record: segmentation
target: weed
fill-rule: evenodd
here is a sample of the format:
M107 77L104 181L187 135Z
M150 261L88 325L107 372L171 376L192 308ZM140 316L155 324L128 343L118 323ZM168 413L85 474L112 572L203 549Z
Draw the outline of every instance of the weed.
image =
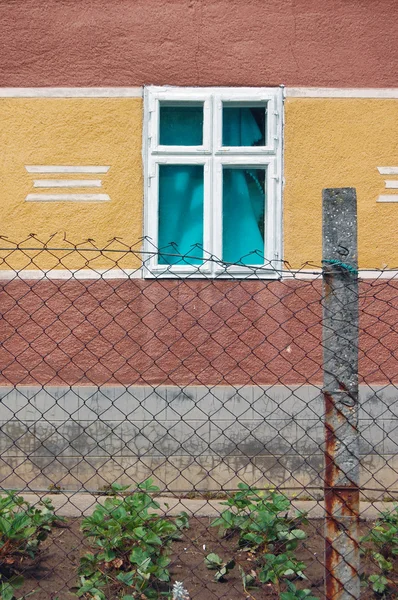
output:
M48 490L53 494L60 494L63 490L63 489L60 485L53 483L48 486Z
M173 586L172 591L172 600L190 600L189 594L187 590L184 587L183 582L180 582L176 581Z

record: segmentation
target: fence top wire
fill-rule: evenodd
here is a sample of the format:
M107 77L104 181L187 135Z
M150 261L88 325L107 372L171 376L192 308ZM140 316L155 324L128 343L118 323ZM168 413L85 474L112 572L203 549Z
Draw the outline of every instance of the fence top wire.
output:
M154 276L152 269L152 260L157 257L162 259L162 272L154 274L161 277L190 278L207 276L203 269L210 264L216 264L218 271L207 277L213 279L227 275L232 278L237 275L230 268L244 269L244 273L239 273L239 279L265 278L271 273L273 279L311 277L320 277L321 266L310 261L303 264L298 268L294 268L285 260L267 259L256 250L233 263L225 261L206 251L199 245L194 245L189 253L181 254L175 244L159 249L146 237L131 245L125 243L118 238L113 238L103 245L96 244L93 239L88 239L77 244L71 242L64 236L64 244L52 244L54 236L45 241L39 239L34 233L27 238L19 242L12 241L4 236L0 237L5 242L0 248L0 269L18 272L29 269L35 269L45 274L52 273L61 268L76 274L84 269L89 269L103 275L116 268L131 276L143 270L145 275ZM84 262L77 268L70 267L63 262L72 256L79 256ZM12 264L12 257L17 254L25 257L28 261L22 266ZM40 262L44 255L51 256L55 260L49 269ZM174 266L188 266L193 270L189 273L182 274L174 270ZM95 262L100 257L107 261L96 269ZM127 264L129 256L137 261L132 268ZM249 264L257 261L260 257L263 264ZM143 250L144 240L147 246Z
M153 275L150 263L155 257L162 257L165 261L163 272L155 274L161 277L193 278L199 275L204 277L203 266L212 263L218 266L219 272L208 277L213 279L227 275L232 278L237 275L230 268L245 268L245 274L240 273L238 278L264 278L271 273L276 279L293 278L319 278L326 266L329 273L350 270L346 264L334 261L309 260L294 268L287 260L267 259L256 250L233 263L225 261L206 251L199 245L194 245L189 253L181 254L174 243L160 249L147 237L140 238L134 244L129 244L118 237L111 238L101 245L93 239L88 238L77 243L69 241L65 233L60 243L54 244L57 233L53 234L44 240L32 233L22 241L11 240L6 236L0 235L4 243L0 248L0 269L19 272L30 267L45 274L53 272L60 268L69 270L72 275L84 269L89 269L103 275L115 267L129 275L145 270L147 275ZM398 267L392 267L385 264L381 267L367 267L359 271L359 279L398 279ZM63 261L72 255L79 256L86 262L77 268L68 267ZM58 263L48 268L41 266L38 261L43 254L53 257ZM9 258L16 254L23 255L29 262L22 267L12 265ZM176 265L193 267L192 272L181 274L173 270ZM102 257L109 263L108 267L98 269L94 264L98 257ZM139 261L132 269L121 263L129 256ZM250 264L250 259L260 257L263 261L262 265ZM174 264L167 264L167 260L173 260ZM194 264L199 260L201 264Z

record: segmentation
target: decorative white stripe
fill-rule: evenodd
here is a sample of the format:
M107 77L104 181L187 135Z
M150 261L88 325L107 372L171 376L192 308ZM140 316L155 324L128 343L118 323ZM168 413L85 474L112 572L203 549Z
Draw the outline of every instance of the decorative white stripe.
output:
M384 279L382 280L398 279L398 270L374 270L360 269L358 275L359 279L375 280ZM282 280L290 280L294 279L301 280L316 280L322 278L322 271L319 269L315 269L311 271L303 271L288 273L290 272L281 272Z
M110 201L109 195L105 194L80 194L76 193L72 194L49 194L31 193L26 196L25 201L40 202L58 202L62 201L79 202L97 202Z
M64 173L75 173L98 174L102 174L107 173L110 167L108 166L77 166L55 165L28 165L24 167L28 173L39 173L43 174Z
M310 87L287 87L284 92L286 97L311 98L353 98L398 99L398 88L332 88Z
M56 279L64 280L75 279L88 279L92 280L101 279L144 279L144 269L138 268L136 269L84 269L68 270L62 269L40 270L42 269L16 271L11 269L7 270L0 270L0 281L8 281L16 279L27 280ZM359 271L359 278L370 280L385 280L398 279L398 270L389 270L381 271L364 269ZM315 280L321 280L323 271L314 269L313 271L288 272L282 272L282 281L297 279L310 281Z
M143 94L143 87L103 87L83 88L49 87L47 88L0 88L0 98L38 98L42 97L47 98L141 98ZM284 92L286 97L319 98L373 98L398 99L398 88L333 88L311 87L285 87Z
M385 203L398 202L398 194L391 194L387 195L379 195L377 202Z
M42 97L49 98L135 98L141 98L143 94L143 87L110 87L77 88L73 87L69 88L61 87L49 87L47 88L0 88L0 98L38 98Z
M398 167L378 167L378 170L381 175L398 175Z
M63 269L39 270L22 270L18 272L13 270L0 270L0 280L7 281L15 279L30 280L53 279L69 280L70 279L129 279L143 278L143 270L139 268L137 269L102 269L94 270L90 269L68 270Z
M44 180L34 180L34 188L68 188L93 187L95 188L102 187L102 180L74 180L60 179L56 180L46 179Z
M398 189L398 180L385 180L386 188L387 189Z

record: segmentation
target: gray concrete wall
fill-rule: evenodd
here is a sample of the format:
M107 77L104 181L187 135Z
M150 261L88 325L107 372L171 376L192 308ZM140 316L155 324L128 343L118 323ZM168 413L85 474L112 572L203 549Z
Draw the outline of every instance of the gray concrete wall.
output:
M239 389L224 387L157 387L27 387L14 388L0 387L1 456L0 485L5 488L44 490L53 484L69 490L96 490L113 482L139 482L152 474L162 490L181 491L199 490L204 491L233 488L241 481L260 486L321 487L323 470L323 398L317 386L246 386ZM360 426L361 482L365 487L383 490L398 487L398 392L394 386L360 386Z

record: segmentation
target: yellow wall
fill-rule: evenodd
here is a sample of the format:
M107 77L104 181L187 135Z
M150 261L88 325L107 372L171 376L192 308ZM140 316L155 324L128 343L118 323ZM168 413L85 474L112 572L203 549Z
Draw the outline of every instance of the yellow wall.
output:
M1 98L0 103L0 135L1 147L0 170L0 234L20 243L32 232L44 241L57 232L52 244L64 246L62 242L63 232L67 232L68 239L78 244L91 237L98 246L104 246L111 237L117 236L132 245L141 238L143 231L142 129L142 100L138 98L10 98ZM378 99L287 98L285 106L284 160L285 178L284 203L284 257L296 268L308 260L321 264L321 194L324 187L355 186L358 195L359 259L361 268L377 268L387 264L391 267L398 267L398 203L376 203L377 197L386 193L384 180L394 178L379 175L378 166L398 166L398 101ZM33 188L33 179L55 177L50 175L33 175L26 172L25 165L52 165L110 165L109 173L101 176L103 188L96 191L108 194L111 202L93 203L69 202L25 202L26 194L41 191ZM82 179L99 178L94 175L81 175ZM92 192L80 188L79 192Z
M384 180L395 177L379 175L378 166L398 166L398 100L360 99L288 99L285 104L285 152L284 157L285 179L284 204L284 247L285 257L295 268L308 260L319 264L321 259L321 247L322 189L330 187L353 187L357 188L359 244L359 263L362 268L379 268L387 264L391 267L398 267L398 203L381 203L375 202L380 194L394 193L393 189L386 192ZM396 198L398 202L398 190L395 190Z
M88 238L93 238L98 245L105 245L110 237L118 236L132 244L142 237L143 210L142 203L143 192L142 175L142 100L138 98L83 99L67 98L38 98L32 99L0 99L0 137L1 143L0 176L1 197L0 202L0 234L16 242L23 241L30 233L34 233L42 240L47 240L51 234L58 232L51 245L62 244L63 232L67 232L68 238L75 243L80 243ZM71 191L82 193L95 192L108 194L111 200L107 202L89 203L77 202L24 202L28 193L52 191L33 189L33 179L60 178L70 179L71 175L34 175L27 173L24 165L109 165L110 169L106 175L82 175L73 177L87 179L103 179L102 189L80 189ZM67 194L72 190L61 188L53 191Z

